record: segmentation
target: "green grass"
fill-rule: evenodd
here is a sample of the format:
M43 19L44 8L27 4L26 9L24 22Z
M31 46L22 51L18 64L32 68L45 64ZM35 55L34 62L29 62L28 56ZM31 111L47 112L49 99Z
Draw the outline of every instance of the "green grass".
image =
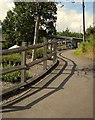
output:
M95 39L89 38L88 36L88 40L87 38L86 42L82 42L79 47L79 49L78 47L74 53L75 56L83 56L88 58L91 59L95 60L93 48L95 47L95 40L94 42Z

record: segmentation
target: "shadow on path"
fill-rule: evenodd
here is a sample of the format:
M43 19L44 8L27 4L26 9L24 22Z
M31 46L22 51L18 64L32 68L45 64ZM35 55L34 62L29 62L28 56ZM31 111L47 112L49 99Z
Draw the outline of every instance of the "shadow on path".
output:
M18 100L7 107L7 108L11 108L8 110L3 109L2 113L3 112L6 112L19 111L27 109L29 109L36 104L41 101L48 97L56 92L57 92L62 89L63 89L63 87L68 81L72 76L74 73L76 66L75 62L69 59L62 56L60 52L59 56L61 56L58 58L65 62L65 64L59 72L52 78L44 85L40 88L41 87L30 87L33 89L39 89L35 91L34 92L27 95ZM73 63L72 70L71 68L71 73L69 73L69 74L62 82L58 87L48 87L56 78L62 74L66 67L67 67L68 63L65 59L64 61L64 58L68 60ZM42 90L44 89L53 89L53 90L38 98L25 106L11 106L21 101L22 100L23 100L29 97L29 96L33 96L32 95L37 93L41 91Z

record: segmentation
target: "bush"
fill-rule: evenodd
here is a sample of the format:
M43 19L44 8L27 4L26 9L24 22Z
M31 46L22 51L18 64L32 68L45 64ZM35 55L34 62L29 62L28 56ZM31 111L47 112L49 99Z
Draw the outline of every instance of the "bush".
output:
M85 53L86 53L87 49L86 47L86 43L83 43L82 46L82 52Z
M95 40L93 36L91 35L89 35L86 40L86 41L81 43L79 47L79 49L78 47L74 53L76 55L82 55L90 59L94 59L93 60L95 59L93 55L94 53L94 49L93 49L95 46Z
M32 50L28 50L27 53L27 55L31 55L32 57Z
M42 47L43 48L38 48L36 51L36 57L39 58L43 57L43 52L44 48Z
M16 71L16 72L9 73L4 75L2 75L2 81L9 82L20 82L20 78L21 80L20 75L21 77L21 72L20 71Z
M8 73L4 75L0 76L0 78L3 80L1 81L10 82L20 82L21 80L21 71L16 71L14 72ZM1 71L3 67L3 69L13 67L12 65L8 64L7 66L1 67L0 66ZM26 75L26 80L29 76L29 72L27 70Z
M45 48L41 47L43 48L38 48L36 51L36 57L39 58L43 57L43 49ZM28 50L27 53L27 58L31 58L32 54L32 50Z
M50 54L51 50L49 48L47 51L47 54Z
M14 54L8 55L3 55L2 58L3 67L4 65L7 66L9 64L13 65L16 64L14 65L21 64L21 55L18 53Z
M59 46L57 47L58 51L60 51L64 49L64 46Z
M21 81L21 72L19 71L14 71L16 72L7 73L9 74L2 75L2 81L9 82L14 82L12 83L19 82ZM26 80L29 76L29 72L26 72Z

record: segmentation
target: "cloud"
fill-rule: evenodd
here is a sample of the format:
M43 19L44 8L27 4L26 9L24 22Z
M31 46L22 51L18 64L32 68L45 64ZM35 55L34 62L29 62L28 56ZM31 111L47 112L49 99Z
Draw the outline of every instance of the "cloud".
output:
M78 13L76 10L72 9L71 10L64 7L60 8L60 6L58 3L57 8L58 8L57 15L57 24L56 22L57 31L62 31L66 29L68 27L71 31L78 32L82 32L82 13ZM13 6L14 8L14 2L13 4L12 0L1 0L0 3L0 20L3 21L3 20L6 16L7 15L7 11L12 9ZM92 26L93 20L93 16L90 16L89 13L86 12L86 28L90 26L91 24Z
M3 20L6 16L7 15L7 11L12 9L13 6L14 8L14 3L11 1L5 0L1 0L0 3L0 20L3 21Z
M77 12L75 9L68 9L64 7L60 8L59 4L57 7L58 8L57 15L57 24L56 22L57 31L62 31L66 29L67 27L73 32L82 32L82 17L83 17L82 13ZM93 16L91 16L86 12L85 16L86 28L88 28L91 24L92 26L93 20Z

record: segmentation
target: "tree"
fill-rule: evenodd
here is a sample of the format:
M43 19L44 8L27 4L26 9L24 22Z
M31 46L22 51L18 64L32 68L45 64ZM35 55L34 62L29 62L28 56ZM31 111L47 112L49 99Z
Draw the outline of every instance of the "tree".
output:
M74 37L81 38L83 37L83 34L81 33L72 32L68 29L70 28L65 28L67 29L62 32L58 32L57 35L62 36Z
M40 15L39 11L40 13L39 8L40 6L38 2L37 5L36 9L37 13L36 18L35 29L34 36L34 40L33 44L35 45L37 43L38 39L39 26L40 20ZM36 58L36 49L33 49L32 52L32 57L31 61L35 60Z
M95 35L95 26L93 27L89 26L91 27L87 28L86 33L87 36L91 34Z
M95 44L95 26L93 27L90 26L90 27L86 29L86 37L87 41L92 42L94 46Z
M6 44L2 46L5 48L7 48L13 45L14 43L15 45L15 28L14 23L15 25L14 18L14 13L12 11L8 11L7 14L6 19L3 21L2 26L2 32L3 36L6 40L7 41L3 43Z
M33 44L34 36L35 27L37 12L37 2L15 2L15 8L13 8L13 10L8 12L6 17L2 24L3 35L6 41L6 46L8 46L8 47L16 43L16 44L21 45L21 43L22 41L31 42L31 44ZM44 36L47 37L47 34L54 34L55 31L54 22L56 22L56 10L57 12L56 4L52 2L48 2L44 3L45 2L39 2L40 7L39 8L39 16L40 20L39 25L39 31L38 38L40 38L36 41L38 42L42 41L42 39Z
M56 19L57 18L52 15L56 13L56 12L53 8L54 13L51 11L53 6L50 6L54 4L51 3L50 5L46 3L45 7L44 8L44 3L41 3L37 2L36 5L36 13L37 11L36 16L35 31L34 36L34 40L33 44L35 45L36 44L38 40L39 30L39 26L41 26L41 25L45 28L46 27L47 31L48 29L47 35L54 33L55 33L53 23L57 21L55 21ZM37 57L35 56L36 54L36 50L35 48L32 52L32 61ZM48 22L46 22L47 20L48 18ZM43 22L44 24L45 26L43 26ZM48 13L47 11L48 9ZM50 19L52 20L49 20Z

